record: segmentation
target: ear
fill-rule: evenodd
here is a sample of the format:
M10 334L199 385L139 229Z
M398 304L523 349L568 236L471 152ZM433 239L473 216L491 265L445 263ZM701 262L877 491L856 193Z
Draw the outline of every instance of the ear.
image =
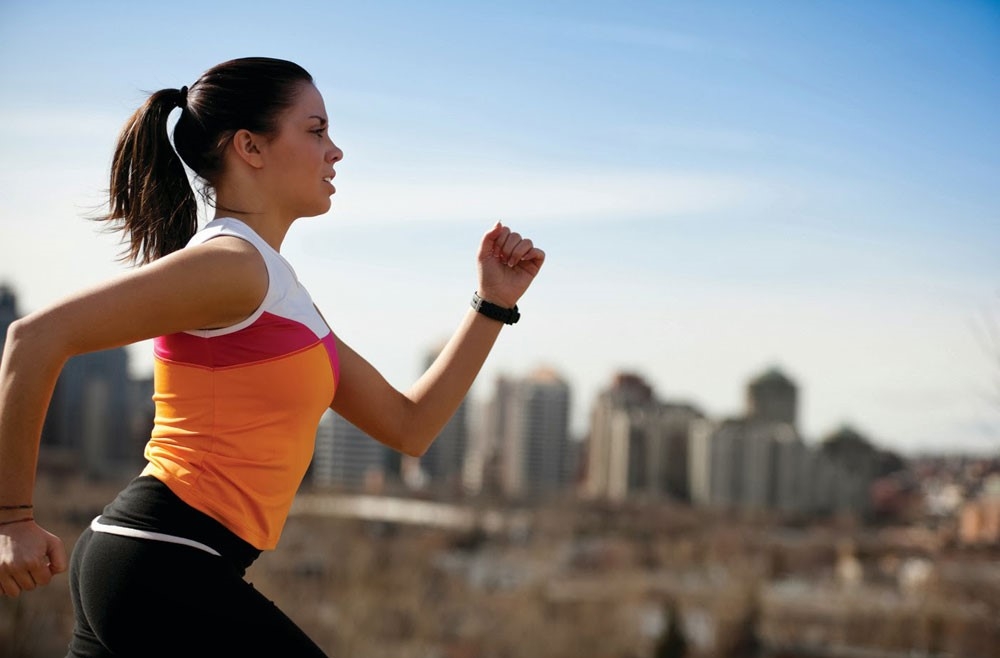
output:
M263 142L261 137L245 129L240 129L235 134L231 142L231 147L239 158L254 168L260 169L263 165L262 151L261 147Z

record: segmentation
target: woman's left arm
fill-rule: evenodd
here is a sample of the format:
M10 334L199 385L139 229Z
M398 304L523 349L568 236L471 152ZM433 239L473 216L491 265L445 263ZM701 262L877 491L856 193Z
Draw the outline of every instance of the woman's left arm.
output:
M453 335L428 370L404 393L392 387L373 366L343 342L337 343L340 366L340 382L331 408L370 436L403 453L415 456L421 456L455 412L472 385L494 344L504 324L470 308ZM540 270L546 255L528 239L498 223L482 237L477 259L479 286L477 292L483 300L507 308L514 307Z

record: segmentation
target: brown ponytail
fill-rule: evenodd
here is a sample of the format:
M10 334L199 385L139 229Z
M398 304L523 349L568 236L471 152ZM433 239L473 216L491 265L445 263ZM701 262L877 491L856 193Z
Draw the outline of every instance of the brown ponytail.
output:
M119 136L111 169L108 213L98 217L126 235L129 243L123 258L137 264L148 263L183 247L198 229L196 196L185 169L185 163L196 175L206 201L212 201L211 188L222 172L224 149L237 131L243 128L264 135L274 135L279 114L293 103L303 83L312 83L312 76L299 65L280 59L253 57L227 61L206 71L190 88L166 89L153 93L125 124ZM181 112L173 131L173 145L168 137L167 123L170 112L179 107Z
M126 234L129 243L123 257L134 263L145 264L183 247L198 228L197 202L183 165L168 138L167 121L172 108L184 105L187 90L166 89L153 93L127 122L120 133L114 155L110 178L110 211L102 219L110 221Z

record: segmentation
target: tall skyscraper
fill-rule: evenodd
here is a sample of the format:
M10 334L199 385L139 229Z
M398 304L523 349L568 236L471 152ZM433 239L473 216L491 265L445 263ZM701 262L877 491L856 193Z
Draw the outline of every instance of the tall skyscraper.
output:
M793 423L796 416L796 385L778 371L773 369L750 381L747 392L747 412L745 416L718 422L705 421L698 424L693 437L689 462L693 499L696 504L749 509L767 509L795 513L826 513L847 512L864 516L870 508L870 489L883 463L891 470L894 462L853 429L846 427L830 434L816 447L805 444Z
M629 455L632 442L632 424L630 420L630 410L650 407L654 401L652 387L640 376L633 373L618 373L609 388L601 392L594 401L590 415L590 427L585 450L587 460L583 490L588 497L606 498L614 500L622 500L627 496L629 463L636 460Z
M666 496L677 500L690 501L690 486L688 468L688 456L692 424L703 417L702 412L690 404L659 401L650 412L640 414L643 421L640 425L645 441L648 460L645 466L645 475L643 483L636 481L633 488L650 496L659 497Z
M611 386L597 397L591 410L591 426L586 448L587 465L583 490L586 496L619 501L631 496L668 497L689 500L688 454L692 422L702 417L702 413L689 404L662 402L655 397L651 388L638 374L621 373L615 376Z
M795 384L777 369L771 369L749 381L746 390L747 409L744 416L720 421L699 423L693 435L689 463L689 473L692 484L692 499L696 504L753 509L779 509L789 511L800 511L808 505L808 496L804 493L807 450L794 426L797 410L797 389Z
M93 478L120 478L134 474L143 461L143 448L152 424L153 409L151 380L132 382L128 372L128 353L124 347L77 355L69 359L60 372L46 415L41 438L40 466L81 472ZM5 344L8 327L20 317L15 293L9 285L0 285L0 355Z
M789 423L744 418L728 418L720 422L703 421L693 434L689 463L693 503L728 508L800 510L807 504L803 493L806 446Z
M310 468L310 480L318 486L352 490L381 488L385 477L387 453L391 450L368 435L333 411L327 411L321 419L317 432L314 455Z
M881 454L867 438L849 426L844 426L822 438L818 448L818 458L816 467L820 472L818 477L825 485L816 498L816 507L833 512L850 511L865 515L870 509L870 490L874 481L880 474L879 470Z
M124 347L83 354L70 358L61 371L49 405L42 433L41 446L55 457L61 454L69 459L75 459L78 467L91 477L118 477L133 472L142 461L142 443L137 442L133 424L133 392L128 375L128 354Z
M785 374L775 367L768 370L751 380L747 387L747 417L751 419L787 423L796 428L797 410L797 386Z
M539 368L523 380L498 380L496 403L494 409L498 441L497 446L497 474L502 492L509 497L537 499L559 494L566 488L573 465L568 463L570 435L569 430L570 391L568 384L552 369Z
M2 351L6 341L7 330L12 323L20 317L17 307L17 301L16 296L12 288L5 284L0 285L0 358L2 358Z
M419 468L427 479L428 488L452 492L463 486L465 464L469 449L469 424L467 399L463 399L455 413L449 420L424 454L419 460ZM444 346L441 345L427 353L424 364L425 369L430 367Z
M692 503L702 506L725 507L734 505L741 497L743 488L743 469L739 467L743 462L743 419L708 420L704 419L693 424L689 457L689 473Z

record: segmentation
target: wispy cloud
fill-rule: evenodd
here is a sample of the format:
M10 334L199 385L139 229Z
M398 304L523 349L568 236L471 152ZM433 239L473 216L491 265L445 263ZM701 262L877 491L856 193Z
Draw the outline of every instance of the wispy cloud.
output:
M422 170L408 175L353 171L340 177L342 191L334 201L340 221L449 221L498 217L528 219L606 219L636 217L691 215L758 206L772 199L774 187L766 180L737 175L667 171L554 171L543 169L480 170L471 173L464 170Z
M68 138L79 140L89 135L96 135L104 142L110 143L117 131L127 118L127 114L120 114L75 108L0 108L0 137L6 141L13 138L34 140L38 139L51 140L57 138Z

